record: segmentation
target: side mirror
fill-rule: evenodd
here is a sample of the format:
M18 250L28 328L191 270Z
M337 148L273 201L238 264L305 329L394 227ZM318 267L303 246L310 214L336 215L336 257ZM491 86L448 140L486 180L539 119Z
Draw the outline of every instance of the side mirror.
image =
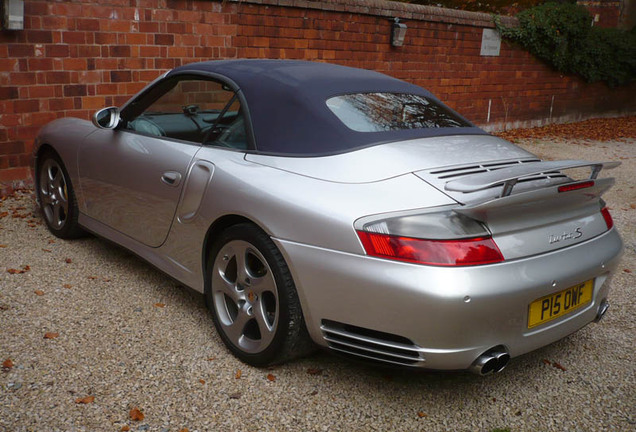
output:
M92 123L97 127L101 129L112 129L116 128L119 124L120 120L120 113L118 107L112 106L96 111L92 117Z

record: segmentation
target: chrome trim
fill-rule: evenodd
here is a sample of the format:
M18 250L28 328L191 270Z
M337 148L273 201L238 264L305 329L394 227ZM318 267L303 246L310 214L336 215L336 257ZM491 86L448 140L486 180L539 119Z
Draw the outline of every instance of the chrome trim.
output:
M388 334L367 329L359 328L361 332L370 332L378 335L378 337L365 336L346 329L347 325L341 323L324 320L320 328L323 334L323 338L327 343L328 347L334 350L354 356L381 362L409 366L417 366L422 364L425 360L421 348L414 344L407 344L380 338L384 335L388 338L403 339L409 342L409 340L400 336Z

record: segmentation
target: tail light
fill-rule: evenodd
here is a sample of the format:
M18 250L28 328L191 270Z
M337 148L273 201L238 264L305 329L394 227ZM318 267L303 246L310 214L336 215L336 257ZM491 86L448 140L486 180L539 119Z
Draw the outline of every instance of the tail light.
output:
M364 218L356 222L356 231L367 254L375 257L428 265L445 266L469 266L489 264L504 261L504 258L485 226L474 220L450 211L432 213L397 216L380 219Z
M612 217L607 207L603 207L601 210L601 213L604 219L607 226L608 230L612 228L614 224Z

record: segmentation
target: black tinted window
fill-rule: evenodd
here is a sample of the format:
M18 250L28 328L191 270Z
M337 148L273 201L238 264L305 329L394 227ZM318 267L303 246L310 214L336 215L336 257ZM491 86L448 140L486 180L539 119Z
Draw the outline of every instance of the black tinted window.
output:
M328 99L326 103L330 110L350 129L360 132L378 132L409 129L463 127L472 126L445 107L423 96L411 94L395 93L359 93L338 96Z

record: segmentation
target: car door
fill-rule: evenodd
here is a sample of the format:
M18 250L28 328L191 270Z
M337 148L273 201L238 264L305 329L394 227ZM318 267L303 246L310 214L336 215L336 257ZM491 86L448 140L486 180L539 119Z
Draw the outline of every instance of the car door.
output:
M228 109L236 100L236 95L230 88L217 81L195 76L188 75L164 78L124 107L121 113L121 125L115 129L99 129L88 136L80 147L78 155L81 188L83 197L82 213L148 246L157 247L163 243L168 235L189 169L203 142L227 129L218 124Z

